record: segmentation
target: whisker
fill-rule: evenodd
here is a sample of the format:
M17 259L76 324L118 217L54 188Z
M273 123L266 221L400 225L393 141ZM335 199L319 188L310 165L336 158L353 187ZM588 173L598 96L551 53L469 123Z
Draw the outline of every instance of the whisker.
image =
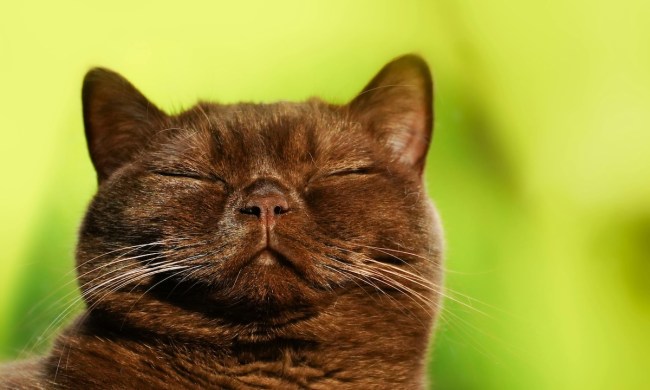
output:
M131 270L130 272L124 273L103 281L103 282L82 294L70 303L57 315L37 338L35 343L32 343L30 350L34 350L38 344L46 340L49 333L68 317L84 298L91 297L95 291L116 286L119 288L120 281L132 275L137 277L141 272L141 270ZM190 245L178 246L178 247L157 253L152 253L124 258L119 258L125 255L124 253L117 257L116 260L110 261L82 274L82 276L97 271L110 265L140 258L144 256L155 256L148 261L151 261L166 257L164 255L204 243L204 241ZM82 292L84 287L94 284L99 278L114 274L132 265L128 263L126 266L122 265L87 282L80 286ZM78 292L76 290L67 294L60 298L54 303L55 305ZM158 241L155 243L166 242L180 242L185 240L177 239L171 240ZM128 248L149 246L156 245L153 243L149 243L130 247ZM94 257L94 260L110 253L108 252L102 255ZM171 263L167 262L158 263L158 266ZM109 252L115 254L118 250ZM127 248L120 248L123 250Z
M415 319L419 322L424 326L426 326L418 316L414 314L412 310L409 309L398 300L392 297L385 291L378 286L366 277L360 276L348 271L344 273L344 270L338 270L325 264L322 266L324 266L331 270L339 273L345 276L353 277L353 282L372 299L375 300L373 296L359 285L356 280L359 280L367 285L371 286L372 288L380 293L379 297L385 297L394 303L403 314Z
M118 256L119 258L142 247L151 246L173 242L179 242L188 239L180 238L175 238L173 239L163 240L149 243L130 246L115 249L104 253L87 260L79 264L71 270L62 275L61 279L63 279L70 276L80 267L90 262L111 254L121 251L129 251ZM77 278L80 276L86 276L82 274L60 285L46 296L38 303L31 308L26 315L30 315L51 297L58 292L67 287L71 284L77 282ZM54 303L57 304L63 297ZM105 265L108 265L115 262L110 262ZM71 295L69 292L65 297ZM124 260L131 259L128 258Z
M445 298L453 301L463 306L481 314L489 318L493 318L489 314L469 304L457 299L450 295L445 293L444 289L434 290ZM403 278L419 285L426 288L430 288L437 287L433 284L427 285L420 282L425 280L418 277L419 278L415 279L395 271L383 270L385 271ZM370 260L382 266L390 266L384 263L378 262L374 260ZM397 267L392 266L397 270L403 272L407 271L402 270ZM406 274L409 275L410 273ZM417 277L416 275L413 276Z
M185 267L181 266L178 271L171 274L161 280L157 282L151 286L141 294L139 298L133 303L127 312L127 314L130 313L137 304L145 295L164 282L176 276L189 269L195 269L200 266L189 267ZM169 272L169 270L165 270L165 272Z
M402 284L394 280L395 279L385 278L384 275L379 276L370 272L366 274L359 274L379 282L387 283L391 287L401 292L412 299L415 304L419 306L422 310L431 315L432 314L431 309L424 306L422 304L428 305L435 304L431 301L422 296L413 290L408 288Z

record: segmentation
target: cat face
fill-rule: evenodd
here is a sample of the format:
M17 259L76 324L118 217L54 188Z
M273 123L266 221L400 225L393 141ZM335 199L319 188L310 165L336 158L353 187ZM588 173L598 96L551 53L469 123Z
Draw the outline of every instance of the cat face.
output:
M336 106L314 99L304 103L247 104L225 105L203 103L172 117L159 110L118 74L99 69L89 72L84 85L84 116L90 153L98 174L99 188L82 225L77 254L79 283L90 308L125 315L141 315L150 319L179 311L191 317L198 312L203 319L217 314L233 321L267 320L279 314L318 312L334 305L340 296L358 288L368 294L385 294L390 288L414 301L412 290L434 302L433 291L417 285L439 278L440 239L433 209L423 187L422 172L431 130L431 82L427 67L418 57L406 56L392 62L348 105ZM185 317L177 315L167 320L178 321Z

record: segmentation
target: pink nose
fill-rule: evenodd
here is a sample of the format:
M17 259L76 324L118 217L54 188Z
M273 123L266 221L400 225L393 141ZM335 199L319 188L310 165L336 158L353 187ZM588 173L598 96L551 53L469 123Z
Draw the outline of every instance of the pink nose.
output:
M286 197L279 189L267 186L259 186L252 191L247 198L244 207L240 208L240 213L254 216L269 229L273 228L279 217L283 214L289 211L289 205Z
M255 216L262 221L266 221L274 225L275 220L278 216L287 212L289 208L287 200L284 196L277 194L273 194L271 195L261 196L249 198L248 202L246 204L240 211L241 213Z

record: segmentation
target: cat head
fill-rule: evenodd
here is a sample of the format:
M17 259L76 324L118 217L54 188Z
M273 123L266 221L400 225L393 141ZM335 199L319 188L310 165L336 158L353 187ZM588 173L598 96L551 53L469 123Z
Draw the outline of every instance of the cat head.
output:
M168 115L152 103L120 75L105 69L92 69L83 84L83 108L86 136L99 187L82 225L77 253L78 280L89 308L134 321L187 321L195 326L217 319L228 322L272 321L271 317L288 313L316 313L361 289L365 295L385 294L387 289L402 290L403 300L413 302L409 288L435 301L435 292L417 286L438 278L441 241L434 212L423 183L423 170L432 133L432 83L428 67L420 57L409 55L392 61L347 105L332 105L315 98L303 103L231 104L201 103L176 115Z

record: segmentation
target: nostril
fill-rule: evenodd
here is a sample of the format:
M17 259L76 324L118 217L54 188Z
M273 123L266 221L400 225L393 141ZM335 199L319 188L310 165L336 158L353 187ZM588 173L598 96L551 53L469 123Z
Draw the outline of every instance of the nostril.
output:
M289 209L285 207L280 205L276 205L273 210L275 215L278 215L286 213L288 210Z
M248 206L240 209L240 213L244 214L253 215L260 217L261 215L261 208L258 206Z

